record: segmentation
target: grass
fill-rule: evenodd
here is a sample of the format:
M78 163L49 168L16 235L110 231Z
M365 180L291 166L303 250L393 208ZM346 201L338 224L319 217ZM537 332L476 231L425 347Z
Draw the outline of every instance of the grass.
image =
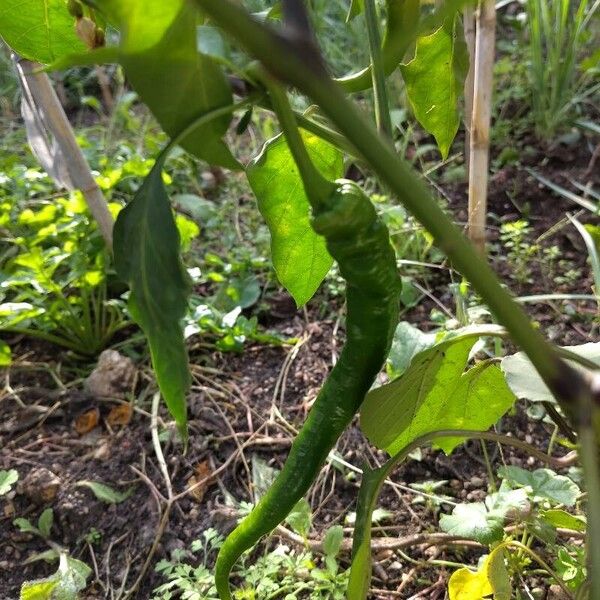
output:
M576 114L575 107L600 89L598 82L598 64L600 57L585 62L585 53L588 48L594 49L593 39L594 35L593 26L597 27L594 18L600 1L578 0L527 0L527 9L529 44L531 97L536 131L542 139L551 139L559 130L571 125Z

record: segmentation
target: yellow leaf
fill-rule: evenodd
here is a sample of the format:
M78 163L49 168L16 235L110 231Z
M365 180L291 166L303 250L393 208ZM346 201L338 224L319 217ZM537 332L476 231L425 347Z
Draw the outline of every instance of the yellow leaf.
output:
M450 600L480 600L492 594L493 590L489 582L485 571L480 571L474 572L466 568L462 568L452 574L449 583L449 592Z
M499 546L484 561L477 573L464 567L453 573L448 583L450 600L482 600L493 595L494 600L510 600L511 595L510 580L504 561L503 547Z

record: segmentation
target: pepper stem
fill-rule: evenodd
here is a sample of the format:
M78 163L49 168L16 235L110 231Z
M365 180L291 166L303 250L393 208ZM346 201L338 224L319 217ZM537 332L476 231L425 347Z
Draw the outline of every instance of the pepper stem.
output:
M279 121L281 128L300 174L307 197L314 210L324 206L335 188L335 184L327 180L314 165L309 155L299 130L297 121L284 88L279 84L260 67L254 73L266 87L270 97L273 109Z

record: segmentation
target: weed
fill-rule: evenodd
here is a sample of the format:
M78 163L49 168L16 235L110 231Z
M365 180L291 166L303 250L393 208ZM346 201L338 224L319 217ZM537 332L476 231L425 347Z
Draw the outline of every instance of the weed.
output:
M326 533L323 544L325 553L322 569L316 566L321 560L308 550L298 552L282 545L262 556L252 565L242 564L235 574L241 582L240 590L235 595L236 600L268 600L285 593L287 598L306 598L312 600L342 600L345 596L345 587L347 583L347 573L340 572L336 558L342 538L342 528L332 528ZM204 530L201 538L192 543L191 552L179 551L173 554L170 560L162 560L157 565L155 570L168 580L154 590L152 600L170 600L177 597L182 597L188 600L218 600L210 564L225 539L213 529ZM183 561L196 557L196 566Z
M500 230L500 239L506 251L505 259L511 267L512 273L512 277L520 284L530 283L532 281L531 274L530 263L537 253L537 248L529 239L532 229L527 220L518 220L513 222L503 223Z
M528 0L526 5L528 23L530 70L531 101L536 129L539 136L545 139L552 139L559 130L569 126L573 121L576 105L598 90L597 78L598 68L598 57L582 61L582 53L590 39L590 24L599 5L585 0Z

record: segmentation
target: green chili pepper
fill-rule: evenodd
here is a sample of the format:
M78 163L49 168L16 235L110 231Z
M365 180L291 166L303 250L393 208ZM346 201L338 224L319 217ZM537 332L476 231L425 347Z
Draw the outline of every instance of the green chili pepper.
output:
M398 66L414 40L420 19L420 0L386 0L388 17L382 45L383 65L386 76L390 75ZM363 91L372 86L371 65L359 72L337 80L346 91L352 93Z
M338 263L341 272L347 283L347 298L346 341L338 361L327 379L291 449L288 459L274 483L251 513L227 538L218 556L216 567L216 588L222 600L231 600L228 575L239 556L282 522L298 501L306 494L339 437L352 420L385 360L390 347L397 322L399 308L398 301L401 284L396 265L395 253L390 244L388 230L378 217L370 200L353 181L339 180L327 200L314 207L313 229L326 238L328 250Z

